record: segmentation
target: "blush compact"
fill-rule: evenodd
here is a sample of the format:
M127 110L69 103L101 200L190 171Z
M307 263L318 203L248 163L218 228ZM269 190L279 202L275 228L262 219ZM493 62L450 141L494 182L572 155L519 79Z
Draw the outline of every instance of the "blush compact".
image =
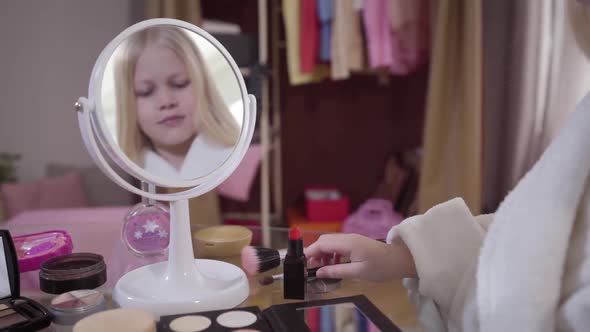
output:
M0 257L0 331L12 331L16 332L23 331L31 332L40 330L50 325L52 319L52 315L48 310L38 303L25 297L20 296L20 287L19 270L16 250L9 231L7 230L0 230L0 242L2 257Z

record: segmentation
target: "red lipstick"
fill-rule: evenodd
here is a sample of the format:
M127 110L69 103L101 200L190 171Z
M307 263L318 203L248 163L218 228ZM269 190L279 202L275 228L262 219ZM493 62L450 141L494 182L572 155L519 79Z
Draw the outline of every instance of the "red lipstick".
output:
M305 299L307 279L306 260L303 250L303 242L300 229L297 227L293 227L289 233L289 241L287 253L283 261L284 289L284 299Z

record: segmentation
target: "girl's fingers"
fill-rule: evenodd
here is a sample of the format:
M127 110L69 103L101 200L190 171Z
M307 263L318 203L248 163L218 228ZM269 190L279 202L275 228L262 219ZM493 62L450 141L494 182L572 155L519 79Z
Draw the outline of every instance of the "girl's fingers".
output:
M349 235L345 234L326 234L321 236L318 240L304 250L307 257L314 257L328 255L332 256L333 254L337 254L346 256L350 255L353 245L349 239Z
M368 271L363 271L363 264L359 262L343 264L325 266L321 268L316 272L316 276L319 278L347 279L363 279L363 272L365 273Z

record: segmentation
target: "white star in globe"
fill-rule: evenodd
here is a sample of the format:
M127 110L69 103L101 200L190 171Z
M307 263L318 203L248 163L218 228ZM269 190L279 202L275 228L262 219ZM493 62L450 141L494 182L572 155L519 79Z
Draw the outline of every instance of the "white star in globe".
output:
M158 231L160 239L161 238L166 238L168 234L165 230L160 230L161 231Z
M142 233L141 231L136 231L134 234L135 239L141 239L143 234Z
M156 221L152 220L148 220L142 227L144 228L146 233L154 233L158 227L160 226L156 224Z

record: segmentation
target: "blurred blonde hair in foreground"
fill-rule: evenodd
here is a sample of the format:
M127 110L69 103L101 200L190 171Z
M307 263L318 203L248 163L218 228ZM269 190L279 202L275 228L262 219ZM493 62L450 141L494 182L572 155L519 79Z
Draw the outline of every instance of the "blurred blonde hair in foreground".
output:
M586 0L568 0L567 7L568 14L577 44L587 57L590 58L590 1Z
M133 86L136 63L147 45L158 42L171 49L186 66L197 105L194 116L198 133L219 144L226 147L234 146L237 142L240 134L240 129L223 99L219 93L206 67L203 57L192 39L180 28L169 26L158 26L145 29L132 35L119 47L123 48L116 59L114 67L117 115L117 135L119 144L124 153L133 161L142 167L144 163L141 151L147 147L152 147L149 139L140 129L137 117L135 96Z

